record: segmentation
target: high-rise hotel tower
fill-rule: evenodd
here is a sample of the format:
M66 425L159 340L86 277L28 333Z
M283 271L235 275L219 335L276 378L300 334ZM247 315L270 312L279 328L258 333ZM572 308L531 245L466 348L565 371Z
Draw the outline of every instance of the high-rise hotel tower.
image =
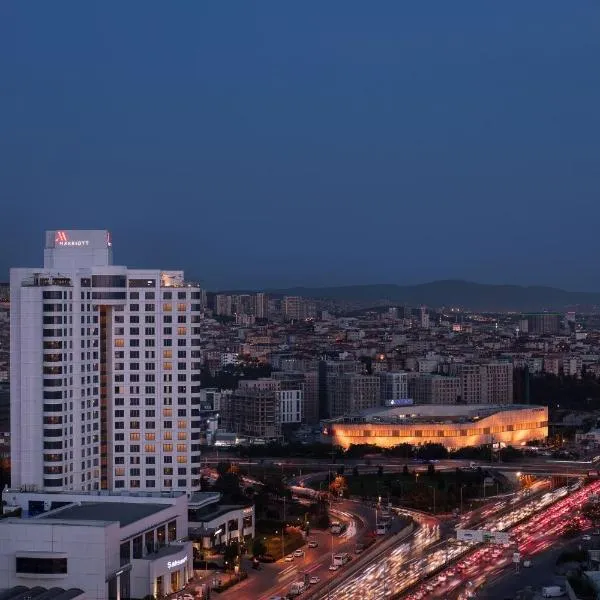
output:
M134 270L112 264L112 242L108 230L63 230L46 232L44 267L11 269L11 486L51 491L116 490L189 491L199 486L200 393L200 322L203 318L202 289L184 282L182 271Z

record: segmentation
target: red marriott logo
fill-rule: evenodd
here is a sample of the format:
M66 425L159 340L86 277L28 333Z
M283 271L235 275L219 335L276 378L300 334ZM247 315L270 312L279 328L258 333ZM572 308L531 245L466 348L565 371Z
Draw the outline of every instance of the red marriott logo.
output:
M64 231L57 231L55 235L55 243L59 243L57 244L63 243L68 241L68 237Z
M55 234L55 244L62 247L67 246L78 246L76 247L85 246L89 246L89 240L69 240L69 239L65 231L57 231Z

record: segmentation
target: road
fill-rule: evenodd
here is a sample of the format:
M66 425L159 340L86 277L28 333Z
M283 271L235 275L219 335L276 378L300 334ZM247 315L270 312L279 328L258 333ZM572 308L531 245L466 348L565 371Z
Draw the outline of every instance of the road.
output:
M438 530L420 538L415 537L412 543L405 544L386 555L385 558L376 560L363 571L334 589L331 594L337 600L351 600L358 598L378 600L388 597L399 597L402 592L417 584L470 550L470 545L457 543L454 539L437 541ZM551 494L542 488L536 494L522 493L499 500L490 506L483 507L462 517L464 524L473 524L485 529L504 530L550 505L560 496L566 494L566 489Z
M341 552L353 552L357 540L368 531L373 531L375 527L375 508L351 501L342 501L334 504L331 511L332 517L348 523L348 530L340 536L335 536L327 532L313 530L310 535L310 539L315 539L319 544L317 548L309 548L304 545L305 556L297 558L290 562L282 560L275 563L262 565L260 571L253 570L249 561L244 562L244 567L251 575L247 580L220 594L219 598L226 600L255 600L287 595L292 582L303 579L305 573L311 576L318 576L323 582L335 576L335 573L329 573L328 568L332 561L332 555Z
M522 560L529 559L559 543L567 525L573 521L575 515L591 495L600 492L600 482L596 481L568 495L564 487L551 494L560 496L553 503L549 493L541 499L531 502L529 506L517 510L499 518L495 518L486 524L486 529L510 531L511 542L501 546L477 544L473 549L473 543L466 546L455 544L453 554L457 563L445 567L433 576L424 580L422 571L417 578L418 586L406 595L399 594L393 596L407 600L422 600L426 598L432 598L465 600L476 596L478 589L497 578L501 573L516 569L513 559L515 551L519 553Z

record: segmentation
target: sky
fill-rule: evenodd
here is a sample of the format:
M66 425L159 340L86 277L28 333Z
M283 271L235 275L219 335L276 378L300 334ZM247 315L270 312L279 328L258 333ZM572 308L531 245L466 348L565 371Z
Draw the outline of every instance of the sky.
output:
M409 284L449 278L491 283L546 284L575 290L600 291L600 4L597 0L403 1L308 0L303 2L234 0L123 1L3 0L0 4L0 280L11 266L41 266L45 229L108 228L112 232L115 263L140 268L182 269L209 289L249 289L377 283Z

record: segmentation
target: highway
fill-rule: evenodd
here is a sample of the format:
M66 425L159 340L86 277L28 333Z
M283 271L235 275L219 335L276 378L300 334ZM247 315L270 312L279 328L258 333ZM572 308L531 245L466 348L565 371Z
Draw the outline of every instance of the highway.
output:
M416 536L412 543L407 543L369 565L358 575L350 578L330 591L331 596L339 600L351 600L355 598L377 599L401 597L403 593L421 582L426 586L432 584L427 579L437 571L472 550L471 544L458 543L453 539L438 542L434 539L425 540ZM478 528L493 530L506 530L519 522L550 506L559 499L566 495L566 487L553 492L541 491L531 495L522 494L502 500L481 509L479 515L468 514L464 516L464 525L480 518ZM423 590L427 594L431 592L425 586Z

